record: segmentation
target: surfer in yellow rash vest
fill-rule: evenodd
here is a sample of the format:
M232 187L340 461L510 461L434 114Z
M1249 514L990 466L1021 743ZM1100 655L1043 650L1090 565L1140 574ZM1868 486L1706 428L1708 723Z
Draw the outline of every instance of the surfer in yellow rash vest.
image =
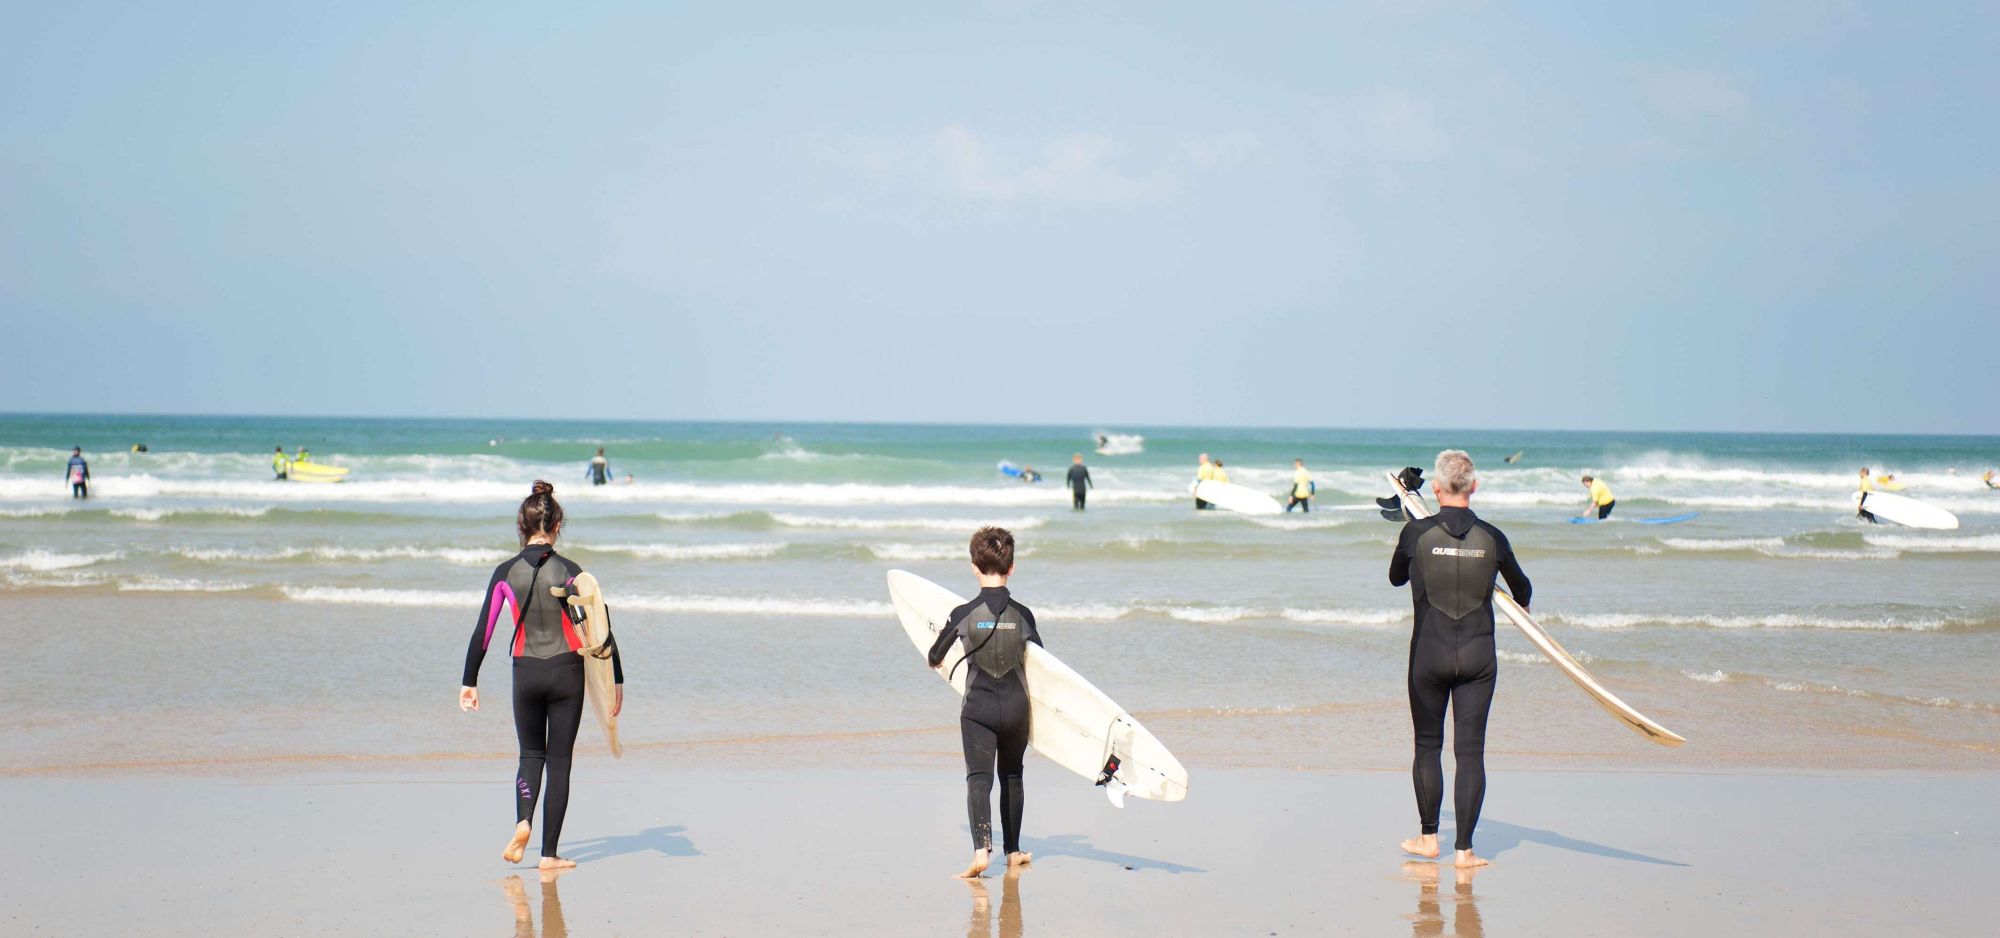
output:
M1196 482L1213 481L1215 472L1215 465L1211 463L1210 454L1203 452L1199 456ZM1195 501L1195 509L1201 510L1210 508L1210 504L1196 496Z
M1982 480L1989 489L2000 489L2000 484L1996 484L1995 479L1996 474L1994 470L1989 470L1981 476Z
M1597 519L1602 520L1609 517L1615 505L1615 498L1606 483L1587 474L1581 477L1581 483L1587 488L1590 504L1586 506L1585 517L1594 509Z
M1878 519L1866 508L1867 496L1874 491L1874 484L1869 467L1862 467L1859 471L1858 491L1862 494L1857 504L1857 517L1871 524L1879 523Z
M1293 484L1289 500L1285 506L1285 512L1290 513L1294 507L1300 507L1304 513L1310 513L1311 503L1315 490L1312 474L1305 468L1302 459L1294 459Z
M281 445L275 448L272 465L276 479L283 480L287 478L289 462Z
M1222 460L1218 459L1213 462L1213 471L1211 477L1212 480L1220 483L1228 483L1230 480L1224 468L1224 464Z

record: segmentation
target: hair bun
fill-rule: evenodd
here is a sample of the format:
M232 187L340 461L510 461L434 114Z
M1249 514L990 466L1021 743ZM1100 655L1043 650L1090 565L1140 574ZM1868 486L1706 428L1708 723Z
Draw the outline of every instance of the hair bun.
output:
M546 481L537 479L533 483L531 489L531 495L539 496L542 495L552 495L554 490L553 485Z

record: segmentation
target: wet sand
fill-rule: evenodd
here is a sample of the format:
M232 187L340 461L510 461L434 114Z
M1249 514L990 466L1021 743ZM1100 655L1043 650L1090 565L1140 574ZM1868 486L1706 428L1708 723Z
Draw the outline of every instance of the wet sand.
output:
M583 757L563 844L580 867L545 885L532 866L510 867L497 858L510 826L508 763L411 762L235 780L216 774L90 774L0 778L0 805L18 846L0 858L0 931L7 934L790 935L1382 935L1993 934L2000 907L1986 867L2000 841L1993 774L1803 775L1510 772L1493 775L1478 844L1495 864L1465 881L1433 864L1409 864L1394 845L1415 830L1406 775L1237 769L1197 772L1189 802L1113 809L1090 787L1037 759L1029 763L1027 846L1035 865L1015 882L994 871L977 887L951 879L969 850L954 754L939 753L934 765L897 769L767 770Z

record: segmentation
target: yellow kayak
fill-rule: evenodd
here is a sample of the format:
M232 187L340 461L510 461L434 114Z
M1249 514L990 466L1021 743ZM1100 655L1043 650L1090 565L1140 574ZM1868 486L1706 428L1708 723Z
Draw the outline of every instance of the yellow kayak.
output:
M325 465L309 462L293 462L288 466L287 477L290 481L301 482L342 482L349 471L348 468Z

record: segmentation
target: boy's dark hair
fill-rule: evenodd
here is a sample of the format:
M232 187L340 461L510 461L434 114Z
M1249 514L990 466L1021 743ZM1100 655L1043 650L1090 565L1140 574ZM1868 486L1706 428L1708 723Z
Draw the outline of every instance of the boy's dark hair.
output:
M1007 529L987 525L978 530L971 538L970 549L972 563L980 573L991 576L1006 576L1014 564L1014 537Z

